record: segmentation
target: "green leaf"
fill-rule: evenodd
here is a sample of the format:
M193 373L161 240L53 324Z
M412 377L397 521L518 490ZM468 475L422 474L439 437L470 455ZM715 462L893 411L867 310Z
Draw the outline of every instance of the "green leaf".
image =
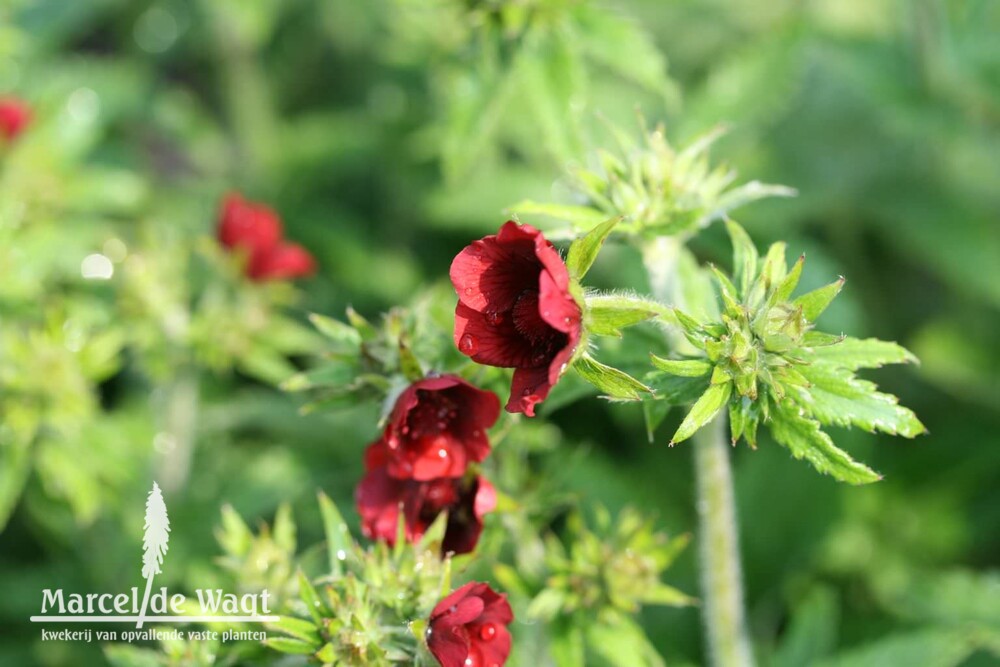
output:
M696 603L696 599L675 588L662 583L658 583L642 594L641 601L646 604L677 607L684 606L689 606Z
M378 336L378 331L362 316L352 307L348 305L346 312L350 325L357 331L362 341L366 342L375 340Z
M266 623L267 627L277 630L291 636L293 638L318 646L320 642L320 636L316 626L311 622L290 616L286 615L279 617L278 621Z
M772 305L786 301L791 295L797 286L801 276L805 259L804 253L798 259L777 287L774 294L771 299Z
M769 292L783 281L787 272L787 268L785 260L786 250L786 244L783 242L776 242L770 246L761 267L761 276L764 285L765 291Z
M749 288L757 273L758 253L756 247L742 226L728 218L725 223L733 248L733 276L739 286L739 295L744 296L749 292Z
M807 459L820 473L829 474L841 481L853 484L862 484L879 481L882 477L866 466L855 461L845 452L836 447L828 435L821 430L819 422L799 414L800 406L789 400L774 403L771 413L770 429L774 439L788 449L796 459Z
M877 368L887 364L910 363L917 363L917 358L907 350L896 343L873 339L861 339L846 337L833 344L813 348L807 357L852 370L863 368ZM810 335L816 332L810 332L806 336L806 345L810 343Z
M679 427L670 442L671 446L687 439L712 419L727 402L732 392L732 382L710 385L692 407Z
M668 374L661 371L652 371L644 376L645 383L655 392L655 396L647 397L647 402L663 402L673 406L694 404L709 386L709 377L705 376L689 377Z
M842 289L845 279L842 277L835 281L825 286L802 295L793 301L793 305L802 307L805 318L813 323L817 319Z
M330 340L347 349L357 349L361 342L361 337L357 329L347 324L331 318L315 313L309 314L309 320L320 333Z
M623 218L619 216L607 220L596 226L585 235L572 243L569 249L566 261L566 265L571 277L578 280L582 278L590 269L606 239Z
M713 370L713 365L704 359L686 359L678 360L661 358L651 353L651 361L656 368L672 375L687 377L698 377L707 375Z
M587 313L586 328L591 334L621 337L621 329L658 316L666 316L673 320L673 313L670 308L654 301L638 297L619 295L599 295L586 297Z
M312 644L293 639L277 637L275 638L269 638L264 640L265 645L277 651L284 653L306 655L313 654L315 650Z
M328 560L331 576L338 577L343 574L343 562L354 548L354 542L348 527L334 503L325 493L320 492L318 496L327 546Z
M316 624L320 624L324 622L324 615L327 610L321 601L315 588L303 572L300 569L297 574L297 579L300 598L307 608L310 615Z
M651 393L651 389L639 381L620 370L601 364L586 354L574 364L574 368L581 377L603 392L609 398L620 400L640 400L643 393Z
M956 667L963 664L980 648L990 648L995 652L999 642L996 631L985 628L933 627L904 633L897 633L847 651L827 660L816 663L816 667L876 667L914 665L922 667Z
M912 411L899 405L896 396L878 392L875 384L856 377L850 370L824 363L815 363L799 367L799 373L811 383L810 387L790 392L795 402L823 424L843 426L855 425L869 432L879 431L911 438L924 432L925 428Z

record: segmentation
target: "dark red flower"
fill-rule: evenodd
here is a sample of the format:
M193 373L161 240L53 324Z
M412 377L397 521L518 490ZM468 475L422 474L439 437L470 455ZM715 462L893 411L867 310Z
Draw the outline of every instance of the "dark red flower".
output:
M4 136L6 140L12 141L21 133L30 122L32 117L31 109L25 102L13 97L0 98L0 135Z
M218 234L219 241L226 247L231 249L239 247L246 249L251 257L270 250L280 242L283 231L279 216L270 208L264 205L247 201L238 193L231 193L224 199L219 221Z
M389 450L387 473L393 477L423 480L445 477L459 477L464 475L469 463L483 461L491 449L486 431L497 421L500 409L499 401L495 394L477 388L455 375L442 375L435 377L428 377L413 383L397 398L382 438Z
M311 254L300 245L291 243L280 243L270 249L252 254L247 269L248 276L255 280L274 280L291 279L314 274L317 264Z
M391 477L388 471L390 451L384 439L370 445L365 455L367 473L356 489L355 496L364 534L371 539L381 539L391 544L395 542L400 506L402 505L407 541L413 542L419 539L442 511L448 511L448 519L442 547L442 552L469 553L475 548L483 527L483 517L496 507L496 491L484 477L466 478L443 478L421 481Z
M246 274L252 279L257 281L291 279L315 273L316 263L311 254L299 245L282 241L283 229L279 215L265 205L247 201L240 194L232 193L224 199L219 218L218 237L221 244L230 249L243 249L247 254Z
M456 314L454 340L460 351L482 364L515 369L507 411L534 416L534 405L544 400L572 357L581 337L581 309L569 291L569 276L566 266L556 250L536 228L507 221L497 233L474 242L459 253L451 265L450 276L459 298Z
M431 613L426 638L427 646L442 667L502 667L510 654L512 638L507 627L513 620L513 612L504 594L495 593L486 583L470 582L456 590L439 602Z

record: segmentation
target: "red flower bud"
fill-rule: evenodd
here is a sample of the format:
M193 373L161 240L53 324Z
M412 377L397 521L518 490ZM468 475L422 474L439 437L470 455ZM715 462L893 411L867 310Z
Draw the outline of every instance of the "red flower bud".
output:
M451 265L450 276L459 298L456 314L454 340L460 351L479 363L515 369L507 411L534 416L534 405L544 400L565 369L581 339L581 309L569 291L569 276L565 264L552 244L535 228L508 220L495 235L487 236L469 245L458 254Z
M13 141L26 127L30 123L32 116L31 109L25 102L13 97L0 98L0 134L8 141Z
M504 594L498 594L485 583L470 582L451 593L438 604L431 613L426 638L427 646L442 667L502 667L510 654L512 638L507 627L513 620L513 612Z
M442 552L469 553L475 548L483 528L483 517L496 507L496 491L485 478L444 478L422 481L391 477L387 467L391 452L383 439L369 445L365 458L367 473L356 489L355 497L364 534L371 539L381 539L391 544L395 543L400 507L402 506L407 542L418 541L441 512L448 511L448 520L442 547Z

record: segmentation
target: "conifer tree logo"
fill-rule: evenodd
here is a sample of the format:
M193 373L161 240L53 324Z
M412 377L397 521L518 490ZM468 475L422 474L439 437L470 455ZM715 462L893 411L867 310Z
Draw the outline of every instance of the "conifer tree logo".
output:
M163 561L163 557L168 549L169 533L170 529L167 511L160 489L155 481L146 502L143 544L143 559L142 574L146 581L145 591L136 627L141 628L143 624L154 576L161 572L160 567Z

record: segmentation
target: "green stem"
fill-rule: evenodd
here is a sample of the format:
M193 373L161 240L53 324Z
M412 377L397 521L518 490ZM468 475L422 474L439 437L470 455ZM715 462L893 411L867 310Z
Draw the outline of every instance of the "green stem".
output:
M157 457L155 463L155 477L160 486L167 491L179 490L185 486L189 475L195 442L199 400L199 379L197 371L191 366L185 365L178 369L169 382L162 387L163 399L160 408L162 430L157 437Z
M693 436L695 474L697 487L697 506L699 521L699 556L701 587L703 600L703 619L710 662L721 667L740 667L752 665L753 660L747 633L743 603L742 581L738 542L738 534L725 414L721 414Z
M748 667L753 664L743 608L742 582L738 543L738 531L727 439L727 419L724 412L693 436L694 457L699 525L699 560L705 639L711 665L719 667ZM649 241L641 248L653 295L663 303L685 308L677 268L684 248L682 240L675 237L659 237ZM668 334L672 347L683 351L689 344L680 334Z

